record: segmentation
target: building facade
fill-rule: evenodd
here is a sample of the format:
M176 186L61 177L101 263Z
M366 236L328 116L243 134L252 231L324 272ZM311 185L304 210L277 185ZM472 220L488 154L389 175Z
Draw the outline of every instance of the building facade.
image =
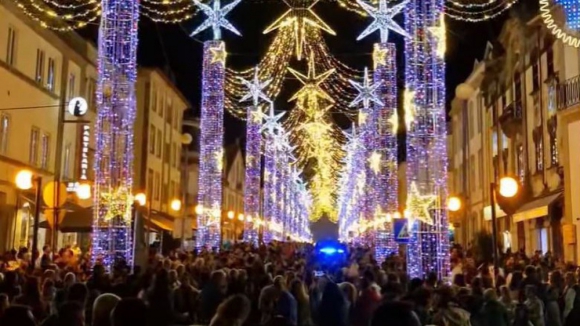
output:
M547 30L540 17L527 21L512 18L505 23L499 38L489 45L482 62L478 65L462 87L471 91L456 97L452 111L454 158L454 184L449 186L453 192L463 195L465 205L461 224L463 240L466 244L481 229L491 230L490 184L505 176L515 177L521 184L517 202L505 201L503 207L496 206L498 234L502 249L523 250L529 254L539 249L544 253L549 251L569 261L575 261L577 254L575 218L572 211L567 213L565 209L565 180L572 172L566 172L568 144L563 138L562 115L558 113L558 97L561 81L568 81L566 85L574 84L570 79L578 74L579 51L563 44Z
M241 240L244 227L244 195L245 173L245 166L241 143L237 139L236 142L225 147L224 150L223 190L222 209L222 241L228 241L233 242Z
M29 19L9 1L0 4L0 48L7 52L0 52L0 250L30 246L32 241L33 214L35 205L34 190L23 191L16 189L14 179L19 170L26 169L41 177L45 193L47 184L58 179L67 191L63 196L66 203L58 205L58 236L53 236L51 230L55 205L43 199L38 245L51 244L58 248L77 242L82 247L88 247L92 217L91 200L81 200L74 194L79 183L92 183L95 140L93 133L96 111L97 52L95 46L75 33L55 33L43 28ZM171 80L160 70L140 68L136 88L138 113L135 125L135 142L134 191L147 193L147 205L142 210L147 222L146 227L156 233L174 231L175 221L184 215L185 204L177 211L171 209L173 199L183 199L181 186L182 158L182 125L183 113L190 105ZM86 99L88 111L78 116L68 111L68 106L78 97Z
M32 234L32 214L35 203L33 191L19 191L14 184L15 176L19 170L28 169L41 178L44 186L60 177L64 182L75 180L78 176L78 164L81 123L81 119L67 112L69 101L76 97L87 98L89 112L96 110L94 103L94 94L96 75L96 49L74 33L57 34L42 28L28 19L11 2L3 2L0 6L0 47L6 51L0 53L0 118L1 122L0 141L0 222L0 250L30 246ZM44 203L41 220L51 215L53 203ZM39 244L50 242L51 234L41 228Z

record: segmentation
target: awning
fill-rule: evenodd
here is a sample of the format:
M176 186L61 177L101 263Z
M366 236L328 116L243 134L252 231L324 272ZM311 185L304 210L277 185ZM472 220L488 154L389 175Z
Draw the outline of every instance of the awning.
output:
M80 207L74 210L67 210L62 221L58 226L58 230L63 233L90 233L92 229L92 219L93 211L92 207L90 208L84 208ZM39 228L48 228L50 227L47 221L45 220L39 223ZM65 209L64 207L61 209Z
M491 208L491 204L490 206L486 206L483 210L484 220L489 221L491 221L491 215L492 213ZM496 206L496 218L500 218L505 216L507 215L497 204Z
M155 231L173 231L173 226L168 224L165 221L157 220L154 216L151 220L145 217L144 218L144 224L146 229L148 227Z
M551 204L557 200L562 196L561 192L544 197L534 200L523 205L513 216L513 222L515 223L527 220L529 220L549 215L549 208Z

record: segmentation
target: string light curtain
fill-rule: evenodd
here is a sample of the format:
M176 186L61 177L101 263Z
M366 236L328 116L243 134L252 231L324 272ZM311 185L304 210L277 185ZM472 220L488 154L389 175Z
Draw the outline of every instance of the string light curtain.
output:
M137 48L137 28L139 16L138 1L102 0L103 14L99 31L98 52L99 57L97 90L96 94L98 107L96 127L96 153L94 167L95 172L94 209L91 257L93 265L100 261L109 271L116 263L124 262L131 267L133 263L131 221L131 214L133 177L133 128L136 111L135 86L137 74L136 58Z
M407 33L412 37L405 41L405 52L406 56L404 106L407 129L407 183L409 187L406 205L406 214L412 224L411 241L408 247L408 272L411 277L422 277L431 272L437 273L440 279L445 279L449 274L449 237L447 211L444 205L446 201L447 163L445 109L445 76L444 51L445 33L443 21L443 0L413 0L405 9L405 25Z

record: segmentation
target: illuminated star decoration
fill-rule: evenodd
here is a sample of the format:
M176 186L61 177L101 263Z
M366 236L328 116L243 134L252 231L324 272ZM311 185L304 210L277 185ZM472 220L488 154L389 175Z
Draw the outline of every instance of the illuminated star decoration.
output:
M260 82L259 77L259 72L257 66L254 73L254 77L252 81L249 81L243 78L239 78L242 83L247 87L247 92L240 100L240 102L244 102L251 98L253 101L253 105L257 106L260 99L261 99L269 103L271 102L271 99L265 94L263 90L272 82L272 78L262 82Z
M272 31L288 26L292 26L294 35L296 56L298 60L302 60L302 54L308 28L320 29L332 35L337 35L320 17L316 15L312 9L319 0L316 0L307 7L293 7L284 0L290 9L265 29L263 33L266 34Z
M442 59L444 58L446 50L446 26L443 13L442 12L438 21L438 26L433 26L428 28L428 30L435 39L437 43L436 44L436 52L438 57Z
M375 152L372 153L369 159L369 165L371 169L376 174L380 173L381 167L381 154L375 151Z
M354 106L361 102L362 102L365 109L369 107L370 102L373 102L379 105L383 105L383 102L379 98L376 92L378 88L381 84L381 82L371 84L368 74L368 68L365 68L364 73L364 78L362 84L356 82L352 80L349 80L350 83L359 93L349 106Z
M387 121L387 122L391 124L393 134L397 134L398 130L399 121L398 114L395 107L391 116Z
M416 183L412 182L410 186L408 195L406 203L406 208L410 214L410 217L414 220L416 219L429 225L433 225L433 220L431 217L429 210L432 205L436 200L436 195L421 195L418 190Z
M269 113L264 118L264 123L261 128L261 132L267 131L270 135L274 135L277 131L279 131L281 127L278 121L285 113L286 112L282 112L276 115L274 112L274 107L272 103L270 106Z
M384 43L388 41L389 30L391 30L406 37L411 37L408 33L396 23L393 19L398 13L406 7L410 0L406 0L401 3L390 8L387 7L387 0L379 0L379 7L376 8L367 3L360 0L357 0L357 2L374 20L359 36L356 40L360 40L379 29L381 43Z
M130 207L132 198L129 193L126 187L120 187L110 193L101 193L101 201L107 209L105 214L103 218L105 221L109 221L115 218L120 216L124 218L130 218L130 216L126 216L127 208Z
M322 98L327 100L332 103L334 103L334 99L327 94L320 86L336 69L331 69L319 75L316 75L314 55L311 52L308 64L308 74L305 75L291 68L287 68L304 86L289 99L289 101L298 100Z
M211 56L212 56L210 64L211 63L219 63L223 65L225 65L225 61L226 59L227 53L225 49L225 45L222 41L218 47L214 47L210 48Z
M224 153L223 148L221 149L215 153L215 158L217 162L217 167L219 171L223 170L223 159Z
M375 43L374 45L373 54L373 60L374 68L375 70L378 66L385 65L386 65L386 60L388 53L388 52L387 48L381 48L380 44Z
M236 6L243 0L236 0L228 5L221 7L220 0L214 0L213 8L208 5L203 3L198 0L194 0L194 2L199 9L205 13L208 18L196 29L190 34L191 37L211 27L213 31L214 40L221 40L221 28L224 28L234 33L239 36L242 34L224 17Z
M366 123L366 118L367 120L368 113L360 111L359 110L358 118L358 122L359 126L360 126Z
M410 129L411 124L414 120L416 115L415 102L414 104L415 91L406 90L405 89L403 99L404 97L404 112L405 122L407 129Z

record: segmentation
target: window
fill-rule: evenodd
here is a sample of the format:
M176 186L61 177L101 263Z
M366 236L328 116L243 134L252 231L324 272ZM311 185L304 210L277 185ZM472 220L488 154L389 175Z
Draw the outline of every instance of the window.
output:
M470 173L469 180L469 190L471 191L477 188L475 186L476 182L475 157L474 155L470 155L469 164L469 175Z
M156 149L156 156L159 158L161 158L162 146L162 135L161 130L157 130Z
M498 131L494 130L492 132L492 152L494 157L498 155L498 137L497 132Z
M46 84L46 88L51 91L54 91L55 83L55 61L54 59L49 57L48 60L48 67Z
M176 148L175 153L175 162L176 162L175 166L178 168L179 168L181 161L181 159L180 146L176 144L175 147Z
M171 148L170 143L167 143L166 141L163 155L163 163L165 163L171 166L170 157L171 159Z
M75 97L76 90L75 85L76 87L76 77L74 74L70 74L69 76L68 87L68 98L71 99Z
M88 82L88 88L87 92L89 109L90 110L96 113L97 109L96 94L97 84L95 79L89 77Z
M514 95L515 99L513 99L517 102L521 102L522 100L522 93L521 76L519 72L515 72L514 76L514 80L515 88Z
M158 113L159 115L163 120L164 116L165 103L165 99L162 95L160 98L160 105L158 107Z
M37 166L39 157L38 152L39 141L40 135L40 131L36 128L33 127L31 131L30 141L29 154L29 163L35 166Z
M72 144L68 143L65 146L64 150L63 167L63 177L66 179L71 179L70 172L70 165L71 149L71 145Z
M155 181L154 196L154 200L159 200L160 198L160 174L157 172L155 172Z
M154 173L152 169L148 169L147 180L147 185L146 183L147 191L147 196L151 198L153 193L154 185Z
M153 87L151 87L151 109L153 112L157 112L157 90Z
M175 181L171 181L170 184L170 188L171 196L170 200L172 200L176 198L178 194L176 191L176 185Z
M50 137L48 134L44 133L42 134L41 143L41 168L44 169L48 169L50 149Z
M11 26L8 29L7 49L6 56L6 63L11 66L15 66L16 62L16 58L17 36L17 32L15 28Z
M173 121L173 109L171 100L168 100L167 106L166 109L166 114L165 119L166 117L166 122L171 125Z
M523 144L519 144L516 148L516 162L517 174L519 178L521 183L523 184L525 176L525 168L524 149Z
M484 110L482 108L483 100L479 95L477 98L477 108L478 122L477 121L478 129L478 134L481 134L482 132L482 127L484 119L483 118L483 114Z
M0 154L6 154L8 149L8 140L10 128L10 117L6 114L2 114L0 118Z
M546 53L547 71L548 76L554 76L554 58L553 47L554 46L550 45Z
M35 80L38 84L43 85L44 74L45 54L43 50L37 49L36 65Z
M478 164L478 168L476 171L477 176L476 179L476 185L477 183L476 189L480 189L482 184L483 184L483 172L482 167L484 166L483 157L483 152L481 148L480 148L478 152L477 160Z
M149 152L154 155L155 155L155 149L156 141L155 143L156 130L155 126L152 124L151 123L150 130L149 148Z
M539 88L539 67L537 62L533 64L532 69L532 81L533 91L537 91Z
M537 131L536 135L537 135L535 140L536 150L536 171L538 172L542 171L544 167L543 164L544 159L543 148L543 138L541 133Z
M559 162L559 156L557 142L557 116L551 116L548 121L547 126L548 124L548 129L550 145L550 160L551 166L557 166Z
M163 185L163 191L161 193L161 202L162 204L166 204L168 203L169 195L168 197L169 193L168 190L167 192L168 186L165 182Z

